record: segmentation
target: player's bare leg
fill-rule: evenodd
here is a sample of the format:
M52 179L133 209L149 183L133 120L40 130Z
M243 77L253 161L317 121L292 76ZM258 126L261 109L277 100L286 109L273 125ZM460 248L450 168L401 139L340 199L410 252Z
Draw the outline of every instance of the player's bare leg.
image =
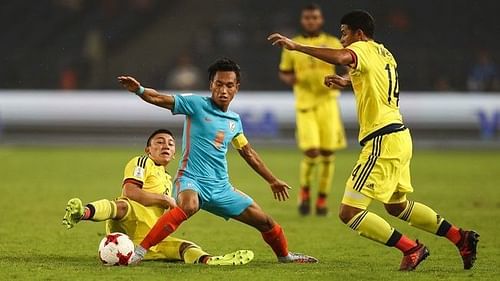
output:
M477 251L477 245L479 241L479 234L471 230L464 230L453 225L447 221L426 205L418 202L405 200L405 202L393 204L386 204L385 207L388 213L403 220L408 222L410 225L425 231L441 236L445 237L457 247L462 258L464 269L468 269L472 268L476 259Z
M254 202L240 215L233 218L248 225L252 226L261 232L262 236L265 241L272 249L281 263L317 263L318 261L316 258L302 254L289 252L288 249L287 240L280 225L277 223L268 215Z
M347 205L341 204L339 215L340 219L352 229L356 231L362 236L375 241L400 250L404 255L400 266L400 270L405 271L409 271L413 270L424 260L429 256L429 252L426 246L418 242L410 239L392 227L382 218L375 214L362 209Z
M301 188L299 192L298 199L298 209L300 214L305 216L310 214L311 210L311 204L310 193L311 186L313 179L313 175L319 159L320 153L319 149L313 148L304 151L303 158L300 165L300 182Z

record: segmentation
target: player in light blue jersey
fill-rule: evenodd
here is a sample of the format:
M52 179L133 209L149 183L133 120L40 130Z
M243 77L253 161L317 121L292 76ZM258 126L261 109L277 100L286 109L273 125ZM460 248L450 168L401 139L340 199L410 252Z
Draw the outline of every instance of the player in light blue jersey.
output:
M269 183L275 199L283 201L289 198L288 185L273 175L250 144L244 135L239 114L229 110L229 105L240 88L240 67L234 62L225 58L217 61L208 68L211 97L204 97L190 94L178 95L163 95L150 88L145 88L136 80L129 76L118 76L119 82L129 91L135 93L147 102L171 110L173 114L182 114L186 116L184 127L182 151L183 156L180 162L174 188L178 207L172 208L161 217L136 249L132 263L137 263L142 259L149 248L157 244L174 232L181 223L202 209L226 219L232 218L254 227L261 232L263 239L270 245L280 262L307 263L316 263L317 259L306 255L289 252L285 235L281 226L268 215L247 195L232 186L228 178L226 155L230 143L254 170Z

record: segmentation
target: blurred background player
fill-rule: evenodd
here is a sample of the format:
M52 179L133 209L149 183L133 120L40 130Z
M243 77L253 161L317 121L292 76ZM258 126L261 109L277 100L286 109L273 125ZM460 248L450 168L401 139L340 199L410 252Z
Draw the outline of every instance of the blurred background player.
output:
M279 77L285 84L292 86L296 100L296 136L298 144L304 155L300 165L300 174L299 211L301 215L310 215L310 191L312 183L315 182L315 172L319 173L318 186L318 193L316 203L316 215L326 215L328 211L326 200L331 188L335 167L335 159L334 152L346 147L346 139L337 98L340 94L339 89L330 89L324 85L323 80L326 75L335 74L335 66L308 55L283 49L279 69ZM324 21L321 9L317 4L310 4L302 8L300 24L304 33L293 38L294 41L307 45L336 48L342 48L340 41L335 37L323 32ZM319 171L314 170L319 165Z
M82 201L77 198L70 199L67 204L65 215L62 222L69 230L82 220L98 221L106 221L106 233L119 232L127 234L135 244L141 242L151 228L166 210L177 207L175 201L171 196L172 190L171 176L165 170L166 166L174 159L175 151L175 141L173 135L169 130L159 129L152 133L148 139L145 150L146 155L133 157L125 167L122 194L119 198L113 201L105 199L92 202L83 206ZM199 263L211 265L232 265L245 264L253 260L253 252L246 250L238 251L222 256L213 256L205 252L195 243L173 237L168 237L157 245L151 248L145 258L151 260L158 259L176 261L183 261L187 263Z
M475 261L479 234L473 231L461 229L447 221L429 207L419 202L407 200L407 194L413 192L410 176L410 163L412 156L412 139L409 131L405 126L399 110L399 85L396 61L390 51L381 44L374 41L374 21L371 15L364 11L352 11L341 18L341 42L344 49L307 46L289 39L279 34L273 34L267 39L283 47L312 55L329 63L350 66L349 79L336 75L325 76L325 84L329 86L342 87L352 86L354 91L360 128L358 140L363 148L352 174L347 181L339 215L340 219L352 229L367 238L400 250L404 255L399 269L403 271L413 271L429 254L427 247L418 241L414 241L394 228L385 220L367 209L373 200L382 201L387 212L417 228L439 236L444 236L457 247L462 258L464 269L471 269Z
M231 218L253 227L260 232L264 241L271 247L280 263L317 263L317 259L307 255L289 252L286 236L281 226L276 222L249 196L232 186L229 179L226 155L231 144L251 168L261 176L269 185L276 200L283 201L287 199L289 186L274 175L250 144L244 135L240 115L228 109L240 87L240 66L230 59L222 58L213 63L208 69L208 78L211 97L206 97L190 94L164 95L151 88L145 88L131 76L121 76L117 78L125 89L136 94L145 101L154 105L168 109L174 114L185 115L183 135L183 157L180 163L175 181L175 195L178 207L171 209L162 216L136 249L131 263L138 263L151 248L170 235L185 221L194 215L201 209L228 220Z

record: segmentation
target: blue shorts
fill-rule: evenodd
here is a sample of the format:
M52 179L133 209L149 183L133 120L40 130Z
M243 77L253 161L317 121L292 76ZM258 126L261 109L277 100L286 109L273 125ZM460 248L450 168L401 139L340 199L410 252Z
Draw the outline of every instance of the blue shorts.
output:
M233 187L227 180L215 182L211 181L199 181L184 175L175 179L174 198L177 198L179 193L185 190L192 190L198 193L200 208L218 216L222 217L227 220L240 215L253 203L253 199L247 195Z

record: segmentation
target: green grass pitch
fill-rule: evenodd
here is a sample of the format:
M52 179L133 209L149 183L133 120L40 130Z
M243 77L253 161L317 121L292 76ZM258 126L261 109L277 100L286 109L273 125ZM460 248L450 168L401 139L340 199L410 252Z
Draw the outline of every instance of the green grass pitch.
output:
M430 249L431 255L415 272L403 273L397 271L401 256L400 251L382 246L360 237L341 223L336 216L345 181L353 166L358 150L339 152L337 159L337 170L332 194L329 204L332 210L331 216L326 218L300 217L296 211L297 176L299 153L292 149L261 149L261 154L276 174L286 180L294 187L291 199L284 203L275 202L267 185L233 152L228 156L232 183L250 195L283 226L288 237L290 250L311 254L320 259L320 264L310 265L278 264L270 249L265 244L257 231L234 221L229 222L202 211L181 226L174 235L194 241L211 253L222 253L240 249L252 249L257 257L248 266L234 267L214 267L158 262L146 262L136 267L103 267L97 259L97 246L104 233L104 224L83 222L69 232L61 224L66 200L77 196L87 201L103 198L113 198L119 195L123 166L131 157L141 153L142 148L64 147L60 148L2 147L0 151L0 280L500 280L500 222L500 193L498 187L500 151L454 151L416 150L412 164L412 178L416 193L410 198L427 203L453 223L477 230L481 234L477 264L472 271L464 271L456 249L445 240L415 229L384 213L380 204L374 202L372 210L380 214L401 231L424 242ZM176 162L170 170L175 171Z

